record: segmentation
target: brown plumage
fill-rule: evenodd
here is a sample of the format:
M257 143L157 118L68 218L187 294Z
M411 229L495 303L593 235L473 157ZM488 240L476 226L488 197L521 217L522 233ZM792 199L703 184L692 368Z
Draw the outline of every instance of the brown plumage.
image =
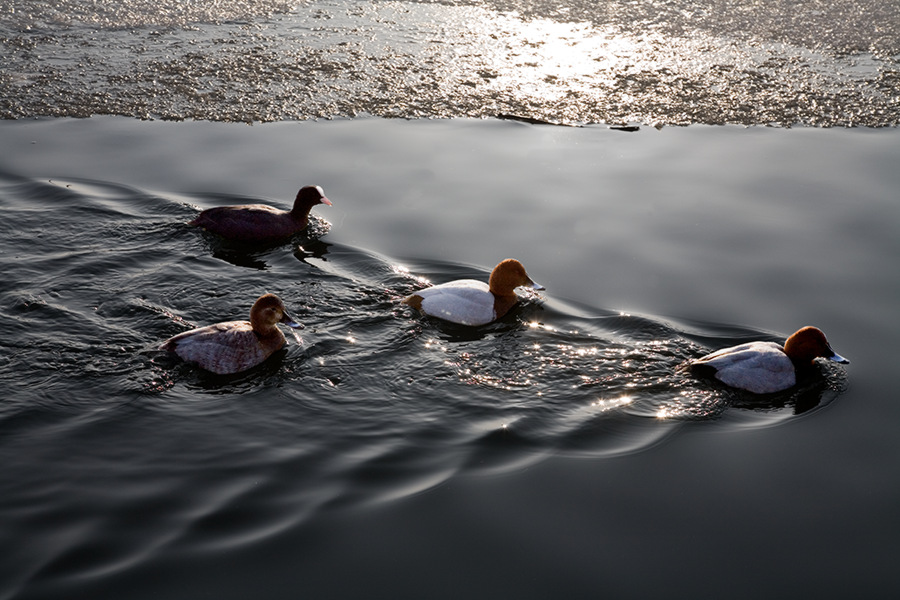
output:
M304 230L308 225L310 209L319 204L332 205L320 186L305 186L299 190L291 211L285 211L266 205L257 204L216 207L203 211L188 224L201 227L230 241L245 244L266 244L281 241Z
M249 369L263 362L286 344L286 339L276 324L282 323L292 327L301 327L288 314L282 301L275 294L265 294L256 301L250 311L250 321L236 321L224 322L183 332L163 342L158 349L174 353L184 360L216 374L233 374Z

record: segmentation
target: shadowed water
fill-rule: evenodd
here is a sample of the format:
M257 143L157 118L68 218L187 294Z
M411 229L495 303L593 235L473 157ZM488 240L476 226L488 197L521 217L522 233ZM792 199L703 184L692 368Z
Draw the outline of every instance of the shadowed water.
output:
M894 353L898 331L897 130L701 127L616 131L605 127L553 128L499 120L408 121L373 119L254 125L195 122L167 123L96 117L7 121L0 124L0 467L0 598L371 597L373 589L393 597L581 597L601 591L615 597L759 597L777 589L790 596L876 597L892 590L898 547ZM850 365L821 364L817 375L787 393L759 398L691 377L681 368L692 356L751 339L779 340L806 323L821 326ZM155 350L160 341L191 327L246 317L253 301L264 291L277 293L306 328L269 362L243 375L215 377ZM522 294L520 306L497 324L469 330L422 317L399 301L422 286L461 277L485 279L494 263L517 256L547 292ZM335 206L315 208L312 234L270 249L241 250L185 225L202 207L251 201L286 207L301 184L321 184ZM115 89L94 86L103 107L120 94L130 115L138 99L168 116L281 115L271 87L255 96L238 76L237 45L228 93L211 101L212 111L166 113L173 81L157 80L155 97L141 82L153 69ZM74 79L69 103L59 100L72 62L16 54L47 72L15 93L0 96L35 114L78 114L84 80ZM16 33L15 41L91 51L117 39L129 44L152 34L116 29L90 40L75 22L71 30ZM180 66L191 36L248 24L158 31L186 45L147 45L147 53L172 52L165 69ZM230 56L226 36L199 53L195 64ZM248 54L247 65L272 65L271 54ZM529 16L503 15L511 27L537 23ZM473 7L403 5L412 10L468 10ZM368 15L400 7L379 2ZM379 42L353 35L347 45ZM402 60L391 73L407 80ZM753 105L780 112L777 101Z
M425 283L467 277L486 279L489 270L451 262L392 259L350 246L309 239L251 254L224 247L219 241L184 225L200 208L236 200L218 195L184 197L91 180L22 178L6 174L0 182L4 268L1 323L5 349L0 374L7 398L0 406L5 487L3 545L18 549L5 560L6 593L26 583L39 593L51 595L96 582L164 556L198 560L258 544L320 517L321 510L392 501L429 489L457 475L513 472L552 455L605 458L642 451L659 443L686 421L718 422L717 427L769 426L831 401L845 385L843 369L822 366L822 377L783 395L759 400L689 376L679 367L711 348L772 335L744 328L710 323L679 323L529 294L512 313L494 325L472 329L423 318L398 301ZM244 316L262 291L277 292L305 327L302 339L256 370L234 376L213 376L155 351L158 342L188 328ZM313 227L325 234L328 224L318 218Z

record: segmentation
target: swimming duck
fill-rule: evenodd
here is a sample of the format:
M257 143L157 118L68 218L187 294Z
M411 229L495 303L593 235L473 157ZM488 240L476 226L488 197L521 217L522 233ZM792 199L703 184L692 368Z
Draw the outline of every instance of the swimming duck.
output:
M239 321L223 322L187 331L168 339L159 346L160 350L173 352L185 361L197 364L204 369L221 375L237 373L258 365L286 344L286 339L276 324L283 323L294 328L303 327L289 316L281 299L273 294L265 294L256 300L250 311L250 321Z
M318 204L332 205L320 186L305 186L300 189L296 197L291 211L285 211L266 205L256 204L216 207L203 211L188 224L201 227L234 242L243 243L273 243L289 237L305 229L308 225L309 211Z
M532 281L519 261L514 259L505 259L492 270L488 285L481 281L467 279L457 280L423 289L405 298L402 302L428 315L459 324L477 326L489 323L504 316L517 302L515 287L525 286L538 290L546 289Z
M773 342L751 342L719 350L701 358L693 360L690 364L691 369L697 373L711 376L730 386L759 394L779 392L794 386L797 380L797 371L808 369L816 358L823 358L839 363L846 364L850 362L832 350L823 332L815 327L808 326L802 328L790 336L783 347Z

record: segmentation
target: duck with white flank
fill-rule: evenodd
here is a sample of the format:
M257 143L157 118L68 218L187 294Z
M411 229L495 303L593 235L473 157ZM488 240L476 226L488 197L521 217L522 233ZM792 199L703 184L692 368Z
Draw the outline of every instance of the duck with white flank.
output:
M690 362L690 369L697 374L711 376L729 386L759 394L772 393L786 390L796 384L798 373L809 369L816 358L822 358L846 365L849 361L832 350L823 332L815 327L807 326L790 335L783 347L773 342L755 341L720 350Z
M423 289L405 298L402 302L428 315L459 324L474 326L483 325L494 321L504 316L518 301L514 289L523 285L536 290L546 289L530 279L521 263L514 259L506 259L498 264L491 273L489 283L469 279L457 280Z

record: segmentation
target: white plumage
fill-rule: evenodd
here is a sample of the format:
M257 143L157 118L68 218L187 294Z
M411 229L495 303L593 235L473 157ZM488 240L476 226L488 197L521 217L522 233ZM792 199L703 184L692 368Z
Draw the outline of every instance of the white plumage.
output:
M715 369L715 378L730 386L756 393L772 393L790 388L796 383L796 378L794 365L781 346L772 342L762 342L756 341L720 350L695 361L695 365L704 365Z
M823 332L815 327L808 326L802 328L790 336L783 347L773 342L754 341L719 350L696 360L691 361L690 366L695 372L710 375L729 386L760 394L779 392L788 389L797 383L799 370L808 372L815 360L821 358L846 365L849 361L832 350Z
M494 308L495 297L491 294L488 284L475 280L465 279L434 286L417 292L422 299L421 304L422 311L429 315L463 325L477 326L489 323L496 319L496 314Z
M517 302L515 287L525 286L539 290L545 289L530 279L521 263L514 259L504 259L492 271L488 283L470 279L464 279L452 281L421 290L405 298L403 302L431 316L462 325L477 326L488 324L504 316Z

